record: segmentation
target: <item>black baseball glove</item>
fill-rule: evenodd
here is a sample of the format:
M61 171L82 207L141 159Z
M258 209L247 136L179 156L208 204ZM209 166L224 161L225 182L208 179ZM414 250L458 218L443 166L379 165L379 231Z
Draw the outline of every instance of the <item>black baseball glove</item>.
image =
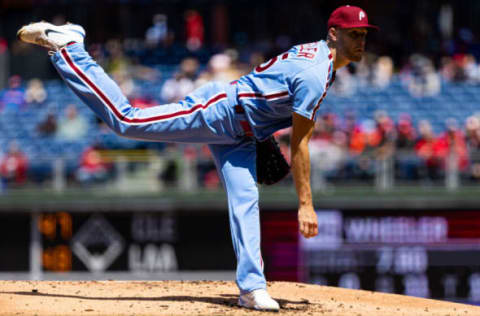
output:
M257 182L260 184L272 185L283 179L290 172L290 167L280 150L279 146L272 135L271 137L263 141L258 141L257 139L256 146L257 156L256 160L257 172Z

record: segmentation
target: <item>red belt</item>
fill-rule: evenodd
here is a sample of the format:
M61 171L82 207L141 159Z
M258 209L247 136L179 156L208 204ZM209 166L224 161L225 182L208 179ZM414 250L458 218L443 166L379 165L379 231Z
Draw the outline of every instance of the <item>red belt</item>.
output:
M249 123L245 120L239 120L241 126L245 134L245 136L252 137L254 136L253 132ZM240 114L245 114L245 111L242 106L238 105L235 105L234 107L235 113Z

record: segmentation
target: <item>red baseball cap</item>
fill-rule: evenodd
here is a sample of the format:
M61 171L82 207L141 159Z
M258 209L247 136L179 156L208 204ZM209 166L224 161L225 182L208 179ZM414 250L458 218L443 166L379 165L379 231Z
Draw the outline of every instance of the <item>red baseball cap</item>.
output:
M332 27L349 28L359 28L363 27L367 28L380 29L376 26L368 24L368 19L367 15L364 10L358 7L346 5L347 6L342 6L333 11L329 18L328 23L328 28Z

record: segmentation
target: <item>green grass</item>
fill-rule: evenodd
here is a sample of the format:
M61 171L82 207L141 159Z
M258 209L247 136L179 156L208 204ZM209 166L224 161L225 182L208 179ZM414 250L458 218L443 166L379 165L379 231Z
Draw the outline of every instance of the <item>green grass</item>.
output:
M193 192L184 192L174 189L170 189L159 192L130 193L92 189L71 189L60 193L47 189L26 189L4 192L0 197L0 210L28 210L73 207L79 209L103 209L107 210L148 209L225 209L227 204L225 192L221 190L200 190ZM339 187L331 188L325 191L312 193L316 207L355 207L382 207L387 204L392 206L412 208L416 205L423 207L433 205L437 208L444 206L449 207L466 205L470 208L478 206L480 210L480 187L463 187L456 191L449 191L442 187L396 187L393 191L381 192L371 187ZM293 187L280 186L260 187L260 199L262 207L282 209L289 209L296 208L297 198Z

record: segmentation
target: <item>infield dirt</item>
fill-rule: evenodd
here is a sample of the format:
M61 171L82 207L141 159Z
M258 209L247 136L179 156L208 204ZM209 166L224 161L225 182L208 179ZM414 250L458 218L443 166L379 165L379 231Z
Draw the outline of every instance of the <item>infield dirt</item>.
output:
M0 315L65 315L196 315L311 315L334 316L448 316L480 316L480 307L390 294L287 282L268 282L268 292L281 304L281 310L277 313L253 311L237 307L238 290L234 282L226 281L0 281Z

